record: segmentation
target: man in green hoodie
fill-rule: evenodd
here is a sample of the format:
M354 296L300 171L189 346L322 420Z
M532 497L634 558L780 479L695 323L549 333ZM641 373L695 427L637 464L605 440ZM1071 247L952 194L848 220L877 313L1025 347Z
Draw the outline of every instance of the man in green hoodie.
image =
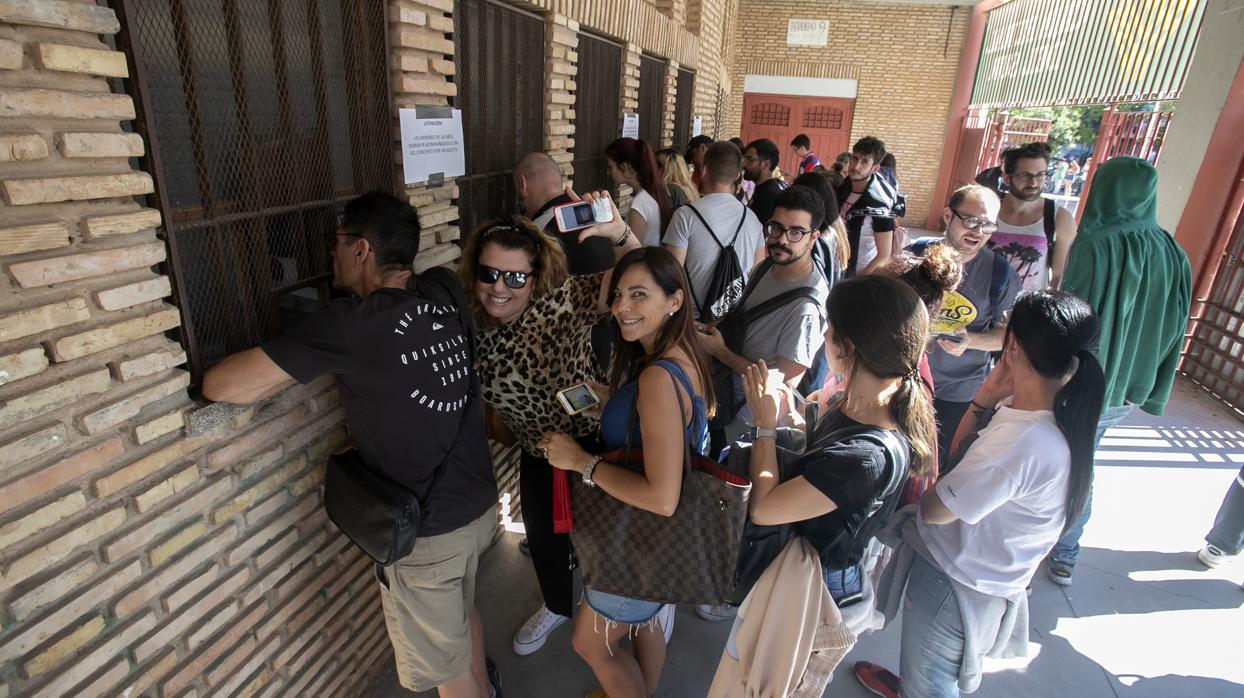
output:
M1101 319L1098 358L1105 374L1105 398L1097 432L1097 443L1107 429L1123 420L1135 404L1151 415L1161 415L1169 398L1191 304L1191 273L1188 258L1169 233L1158 226L1155 218L1157 172L1146 160L1119 156L1101 165L1096 171L1061 286L1087 300ZM1052 582L1069 586L1079 550L1079 541L1091 512L1091 497L1079 518L1064 534L1049 555L1047 570Z

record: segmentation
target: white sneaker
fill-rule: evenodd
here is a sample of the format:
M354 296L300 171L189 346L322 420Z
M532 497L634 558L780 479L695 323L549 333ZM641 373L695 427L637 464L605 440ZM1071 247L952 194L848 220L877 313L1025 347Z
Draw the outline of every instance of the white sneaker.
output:
M556 628L570 620L570 618L551 612L546 606L542 605L539 610L526 621L516 634L513 641L514 652L521 656L527 656L539 650L544 644L549 634Z
M716 622L734 619L738 611L737 607L727 604L716 605L706 604L697 604L695 607L695 612L697 616L705 620Z
M1230 555L1212 545L1207 544L1197 555L1198 560L1211 569L1232 561L1237 557L1234 555Z
M674 624L676 607L674 604L667 604L657 613L657 618L660 623L664 637L665 644L668 645L671 638Z

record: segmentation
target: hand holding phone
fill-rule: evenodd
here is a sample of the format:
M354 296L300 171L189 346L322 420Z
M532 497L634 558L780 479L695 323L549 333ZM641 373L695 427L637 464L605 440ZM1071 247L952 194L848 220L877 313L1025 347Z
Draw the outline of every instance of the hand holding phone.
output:
M556 395L559 402L569 415L573 416L596 407L600 402L600 398L592 388L585 382L559 391Z
M608 200L599 199L594 202L580 201L560 205L554 208L554 215L559 231L566 233L582 229L599 223L610 222L613 218L612 208Z

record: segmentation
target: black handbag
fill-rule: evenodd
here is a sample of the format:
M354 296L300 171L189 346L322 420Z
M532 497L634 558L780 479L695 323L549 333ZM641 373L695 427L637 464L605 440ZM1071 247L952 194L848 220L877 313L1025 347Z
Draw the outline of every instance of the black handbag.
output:
M326 470L324 500L327 515L345 535L379 565L390 566L411 553L427 508L415 493L366 463L355 448L329 457ZM415 284L434 301L456 307L472 362L475 357L473 328L465 295L456 277L445 268L436 267L412 279L408 286L412 291ZM473 372L458 430L443 460L435 467L428 491L433 493L444 474L449 460L462 433L461 427L473 409L478 391L477 379Z
M683 476L679 502L672 516L666 517L628 505L600 489L577 483L573 489L574 525L570 535L586 586L594 590L665 603L722 603L732 585L751 484L746 479L728 472L709 459L691 453L684 430ZM627 447L603 455L606 462L642 472L642 450L632 448ZM635 413L633 408L627 427L628 443ZM682 397L675 387L682 412Z

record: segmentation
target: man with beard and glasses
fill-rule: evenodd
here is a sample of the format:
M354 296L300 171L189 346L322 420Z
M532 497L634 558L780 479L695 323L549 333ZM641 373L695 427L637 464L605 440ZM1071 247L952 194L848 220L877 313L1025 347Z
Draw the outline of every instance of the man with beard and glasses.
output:
M740 374L759 359L780 370L786 383L793 386L812 363L823 342L826 320L825 311L828 289L824 275L814 263L812 251L820 235L820 228L824 214L824 202L810 187L792 186L777 195L772 216L763 229L768 257L756 267L738 307L745 313L782 294L788 294L789 300L761 315L750 315L741 345L734 348L727 347L719 331L709 327L702 337L705 350Z
M986 379L994 363L992 353L1002 349L1009 313L1021 288L1018 278L1002 256L986 246L995 229L1000 203L993 191L979 185L967 185L955 191L943 211L944 242L956 251L963 266L962 280L955 292L947 295L941 310L930 320L935 341L929 344L928 359L934 382L934 406L938 430L939 472L944 473L950 469L949 450L956 429L977 390ZM935 238L924 238L913 243L908 249L919 256Z
M826 304L829 292L825 276L814 260L812 252L820 236L825 212L825 203L816 191L806 186L795 185L777 194L771 218L763 227L768 257L756 267L740 301L732 313L743 312L746 319L741 342L729 347L718 328L708 326L701 335L703 349L735 372L735 393L741 396L742 386L740 376L759 360L780 371L784 382L793 389L822 349L827 325ZM736 609L728 604L716 605L700 604L695 611L699 617L713 622L735 617ZM725 434L736 434L750 426L751 417L744 409L725 430Z
M1006 257L1026 290L1058 287L1076 231L1074 216L1066 209L1056 206L1053 200L1042 196L1051 154L1048 143L1034 142L1007 151L1003 158L1003 180L1008 188L1002 199L997 223L998 227L989 244L993 251Z

